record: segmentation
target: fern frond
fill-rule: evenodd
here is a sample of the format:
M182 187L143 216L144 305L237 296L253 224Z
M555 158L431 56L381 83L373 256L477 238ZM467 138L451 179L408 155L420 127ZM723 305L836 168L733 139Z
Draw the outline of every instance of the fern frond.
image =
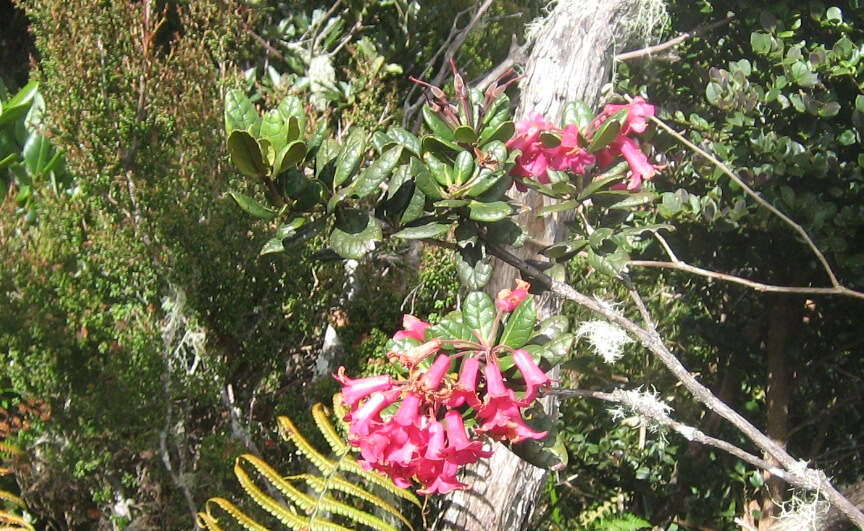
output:
M335 455L340 456L347 454L351 448L337 432L330 420L325 407L322 403L316 403L311 410L316 424L326 440Z
M332 474L336 467L336 463L326 457L316 450L302 434L298 430L291 420L291 419L285 416L278 416L277 420L282 436L287 440L293 441L302 454L308 458L323 474L327 475Z
M13 472L12 468L6 467L0 467L0 476L4 476L13 473Z
M1 529L13 529L17 530L24 529L31 531L35 531L33 526L22 517L18 515L5 511L0 510L0 522L12 525L16 527L0 528Z
M199 527L208 531L223 531L223 530L216 519L210 515L206 513L199 512L196 516L196 519Z
M12 493L4 490L0 490L0 500L5 500L19 507L26 507L24 500Z
M250 531L269 531L266 527L260 524L240 510L231 502L223 498L217 497L209 499L206 503L206 515L215 521L215 518L212 514L210 506L213 504L219 507L233 517L241 526Z
M18 456L23 455L23 451L16 446L8 443L4 441L0 441L0 455L5 454L11 456Z
M390 504L366 490L340 477L335 475L328 479L309 474L301 474L285 478L290 480L295 479L304 481L314 490L320 494L329 489L336 490L363 500L391 514L396 517L410 529L414 530L409 521L394 507Z
M259 458L250 454L245 454L237 458L247 460L261 475L302 509L313 516L321 511L337 514L380 531L396 531L394 528L379 518L336 500L323 494L316 499L300 491L287 480L279 475L277 471ZM328 480L323 480L326 486Z
M307 519L301 517L282 505L277 501L263 492L252 480L250 476L243 470L239 457L235 463L234 471L236 476L242 487L251 498L261 507L276 518L283 524L293 530L300 530L306 525ZM304 497L309 498L308 496L294 489L294 491Z
M416 496L407 489L400 488L393 483L389 478L378 472L364 469L353 457L346 455L341 458L337 465L339 469L356 475L382 488L388 492L394 495L411 502L422 509L422 504Z

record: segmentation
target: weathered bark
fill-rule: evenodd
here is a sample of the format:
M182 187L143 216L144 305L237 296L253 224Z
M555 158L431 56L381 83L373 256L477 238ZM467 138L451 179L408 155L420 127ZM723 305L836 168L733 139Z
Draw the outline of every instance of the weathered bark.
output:
M610 81L612 64L616 41L625 32L623 23L636 12L640 2L632 0L588 0L579 2L561 2L547 18L538 36L527 61L517 117L524 117L533 112L538 112L553 120L557 120L566 102L579 98L596 107L601 87ZM447 505L434 529L482 530L486 531L527 529L545 479L545 471L525 462L502 446L496 444L494 457L469 469L465 479L473 485L471 490L454 492L444 501ZM518 251L521 257L534 258L544 242L560 240L568 233L564 214L553 214L539 219L530 211L552 201L535 193L522 194L515 192L512 196L528 208L519 221L533 241ZM509 265L497 261L495 273L487 289L494 296L498 290L511 287L517 271ZM540 303L540 317L558 313L560 302L545 298ZM552 397L547 397L544 406L547 411L558 411Z
M803 305L798 297L780 296L772 307L769 318L770 322L766 340L766 362L767 366L766 391L767 408L766 433L779 447L786 449L789 431L790 376L789 369L790 361L787 354L795 330L800 327ZM772 516L776 516L778 505L785 499L785 482L766 472L767 488L761 501L762 518L760 522L760 529L769 529L772 522ZM765 459L774 466L780 464L767 453Z

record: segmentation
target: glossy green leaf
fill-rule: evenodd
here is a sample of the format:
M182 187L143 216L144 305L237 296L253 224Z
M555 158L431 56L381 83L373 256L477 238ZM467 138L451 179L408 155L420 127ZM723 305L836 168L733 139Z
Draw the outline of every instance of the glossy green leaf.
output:
M274 163L273 175L277 175L286 170L299 164L306 157L306 144L301 139L290 143L279 152Z
M244 130L234 130L228 137L227 145L233 165L243 174L250 177L260 177L268 174L268 168L266 164L259 145L255 140L250 133Z
M488 340L497 311L491 298L484 292L475 291L468 294L463 303L462 308L463 321L469 329L479 331L480 335Z
M479 142L482 146L494 141L505 142L511 139L515 132L515 124L511 121L505 121L494 127L487 127L483 130L479 139Z
M623 249L619 247L614 253L603 255L594 252L593 250L589 249L588 254L588 264L601 273L611 277L617 277L621 271L625 269L630 256Z
M647 191L632 193L630 196L610 206L613 209L631 209L635 207L651 203L659 196L656 193Z
M403 148L401 145L396 145L384 153L360 174L352 186L352 192L359 198L365 197L378 189L381 184L387 179L392 171L396 166L402 154Z
M44 176L57 163L60 155L47 138L37 133L31 133L28 138L22 149L21 155L25 166L32 176Z
M540 140L544 147L549 148L555 148L561 145L561 135L557 133L548 131L540 133Z
M597 152L610 144L617 136L628 115L628 109L624 108L611 115L593 134L591 141L587 147L587 151L591 153Z
M400 127L396 126L389 129L388 133L389 137L399 144L400 144L417 156L421 156L421 142L414 134Z
M448 339L455 340L476 341L469 328L463 324L463 316L461 312L455 311L445 316L442 320L427 330L427 338L433 338Z
M359 259L368 252L374 249L376 243L382 239L382 233L380 225L376 219L365 212L353 209L345 209L337 215L337 221L328 241L335 252L344 258L351 259Z
M16 121L27 113L33 101L36 97L38 93L38 82L34 81L30 81L23 87L9 100L2 104L0 114L0 126Z
M501 179L503 172L490 170L486 168L482 168L475 177L468 191L468 196L476 198L487 191Z
M456 153L463 150L459 145L436 136L424 136L421 140L421 146L424 155L430 153L442 159L452 160Z
M335 139L327 138L321 142L315 156L315 177L324 182L332 184L335 173L335 161L341 149L340 145Z
M427 106L425 104L422 109L422 113L424 121L432 134L445 140L452 141L453 139L453 130L436 114Z
M423 216L426 196L419 188L415 186L411 197L401 216L400 221L403 224L412 222Z
M457 208L465 206L469 204L470 200L460 199L447 199L443 200L440 200L433 203L433 206L437 208Z
M557 365L567 358L571 350L575 337L573 334L564 332L558 335L544 344L542 354L545 360L551 365Z
M459 186L461 185L471 178L474 171L474 158L473 154L467 151L461 151L456 158L453 169L453 176L455 185Z
M283 252L285 249L283 243L283 238L277 238L279 237L268 240L263 246L258 254L262 256L267 254L271 254Z
M486 224L487 234L487 238L490 243L509 245L515 248L521 247L527 239L527 237L523 230L511 219L505 219L497 222Z
M558 243L545 248L540 252L545 256L554 259L566 260L574 256L589 244L588 240L583 238L579 238L570 241Z
M589 106L583 100L574 100L565 105L562 115L562 127L569 125L576 125L580 132L585 131L587 127L594 119L594 114Z
M533 335L537 315L534 298L529 296L515 309L510 314L507 318L506 324L499 343L509 346L515 349L521 348L530 340Z
M472 127L465 125L460 125L454 130L453 141L459 143L463 143L472 144L478 140L478 136Z
M572 200L566 200L568 201L563 201L544 206L535 210L536 216L541 217L550 213L572 210L580 205L582 201Z
M569 320L567 316L563 315L555 315L543 320L540 324L537 332L531 342L539 345L543 345L557 338L569 330Z
M431 174L426 164L418 159L412 158L409 167L411 173L414 178L416 186L428 197L435 200L444 198L444 191Z
M260 128L261 119L256 109L252 103L242 91L236 89L232 89L227 92L225 99L225 126L226 134L230 135L234 131L247 131L253 138L258 136Z
M353 128L349 134L336 159L333 183L334 189L344 183L358 168L366 151L365 132L359 128Z
M472 200L468 205L469 211L469 218L473 220L488 223L499 221L504 219L512 214L512 207L507 203L502 201L498 201L486 203Z
M275 218L277 214L277 212L260 204L258 201L251 197L238 192L231 191L229 193L240 208L249 214L260 219L271 220Z
M493 267L485 260L476 256L465 256L467 248L462 248L456 257L455 263L460 282L468 290L476 291L481 289L488 284L493 272ZM472 245L471 249L476 249Z
M405 239L421 239L432 238L447 233L452 225L433 222L427 224L415 227L407 227L392 235L395 237Z
M577 199L582 200L589 197L602 188L620 179L625 173L629 167L628 163L625 161L617 164L610 169L594 179L578 194Z

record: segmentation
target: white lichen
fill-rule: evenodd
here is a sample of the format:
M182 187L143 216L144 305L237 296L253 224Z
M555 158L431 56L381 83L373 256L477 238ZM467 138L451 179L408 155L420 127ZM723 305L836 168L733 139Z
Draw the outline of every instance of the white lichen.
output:
M576 332L577 337L585 337L589 342L598 356L607 364L613 364L623 355L623 347L633 341L619 326L605 321L588 321L582 323L579 327Z
M630 415L635 415L642 425L654 430L669 423L670 419L669 414L672 410L671 406L661 400L656 390L644 391L640 389L631 390L617 390L613 392L613 396L621 405L609 410L614 420L633 418Z
M818 524L823 518L830 508L830 503L817 493L799 491L795 491L791 499L779 504L781 511L771 527L772 531L814 531L819 528Z
M168 356L169 364L172 370L183 370L189 375L194 374L205 355L207 337L205 329L198 324L187 308L185 291L177 285L171 285L169 294L162 299L162 308L166 315L162 322L161 333Z

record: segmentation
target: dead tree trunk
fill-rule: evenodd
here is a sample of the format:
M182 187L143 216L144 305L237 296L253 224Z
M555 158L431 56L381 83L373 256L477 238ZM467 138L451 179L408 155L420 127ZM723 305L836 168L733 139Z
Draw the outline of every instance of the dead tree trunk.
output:
M571 2L562 0L548 17L539 31L526 64L517 118L525 117L535 111L556 122L568 100L581 99L594 106L598 103L602 86L610 81L613 57L617 46L624 46L628 40L627 31L635 25L629 23L640 11L643 2L631 0L590 0ZM470 467L464 480L473 486L470 490L455 492L448 496L440 518L435 522L434 529L509 531L527 529L545 480L545 471L523 461L500 444L496 444L494 457ZM522 257L535 258L543 243L562 239L568 232L566 215L558 214L538 218L528 210L519 220L533 241L518 251ZM501 289L511 287L518 271L499 261L488 289L493 296ZM552 201L534 193L521 194L514 191L513 197L530 209L535 209ZM540 301L539 313L541 318L558 312L561 303L549 299ZM557 404L548 396L544 405L548 411L557 411Z

